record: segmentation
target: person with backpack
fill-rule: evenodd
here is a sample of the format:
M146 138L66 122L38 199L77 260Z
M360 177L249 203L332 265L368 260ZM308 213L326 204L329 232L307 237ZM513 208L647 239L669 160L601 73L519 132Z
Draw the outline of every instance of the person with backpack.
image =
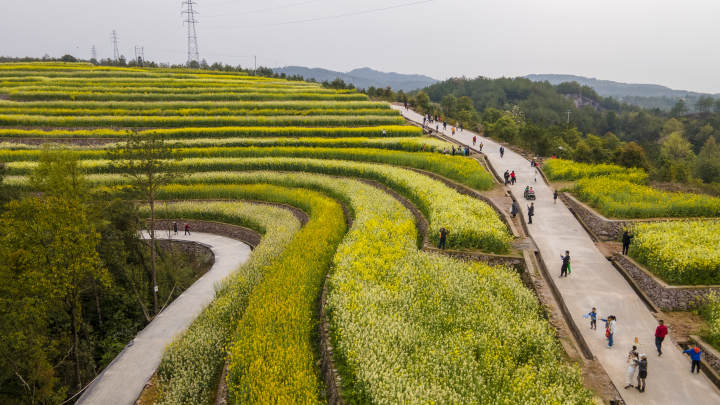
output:
M566 250L565 255L561 255L562 264L561 267L561 273L560 277L567 277L570 271L570 255L568 250Z
M682 352L685 354L689 355L691 359L691 373L695 372L699 373L701 366L701 360L702 350L699 348L694 346Z
M647 369L648 365L647 361L647 357L644 353L639 355L639 360L635 360L638 367L637 385L636 387L640 392L644 392L646 387L645 380L647 376Z
M627 255L631 241L634 236L630 234L627 230L625 230L622 236L622 253L623 255Z
M440 232L440 236L439 249L445 249L446 243L446 238L449 232L449 231L442 227L439 232Z

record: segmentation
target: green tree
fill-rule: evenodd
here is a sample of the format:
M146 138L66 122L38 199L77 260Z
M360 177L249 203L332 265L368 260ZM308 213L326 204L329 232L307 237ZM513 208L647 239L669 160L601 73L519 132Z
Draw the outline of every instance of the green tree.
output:
M680 132L672 132L664 141L661 146L661 155L662 163L659 172L660 177L665 180L683 182L688 180L694 171L693 168L695 164L695 156L692 150L692 145L684 138Z
M113 161L113 167L131 180L132 187L141 195L143 200L149 204L151 215L149 223L149 231L151 242L151 260L153 304L155 314L159 312L156 260L155 215L155 204L157 193L161 187L170 183L183 175L176 168L178 167L172 164L172 160L179 160L173 149L174 145L166 142L163 138L155 135L146 135L135 132L131 132L125 142L119 143L108 153Z
M674 117L679 117L685 115L688 111L688 109L684 100L683 99L679 99L675 104L671 110L670 115Z
M415 99L415 104L418 109L422 112L426 112L429 110L430 106L430 99L428 95L424 92L420 91L416 94Z
M509 142L515 141L519 134L520 127L510 114L505 114L492 124L486 124L486 130L489 136Z
M660 134L661 138L665 138L671 134L675 132L682 134L684 134L685 129L683 123L678 120L674 118L671 118L664 123Z
M720 144L718 144L713 136L710 136L705 143L697 156L696 175L706 183L716 182L720 182Z
M81 167L76 153L65 149L54 149L46 146L43 151L40 157L38 166L29 177L30 184L32 188L43 192L47 194L69 198L84 199L87 195L89 191L88 184L84 176L84 172Z
M720 98L716 98L714 104L714 110L716 113L720 113Z
M650 164L645 151L640 145L634 142L629 142L620 147L616 155L615 162L616 164L626 167L633 167L642 168L649 171Z
M696 109L701 112L709 112L712 110L715 103L714 99L710 96L702 96L697 100L696 105Z

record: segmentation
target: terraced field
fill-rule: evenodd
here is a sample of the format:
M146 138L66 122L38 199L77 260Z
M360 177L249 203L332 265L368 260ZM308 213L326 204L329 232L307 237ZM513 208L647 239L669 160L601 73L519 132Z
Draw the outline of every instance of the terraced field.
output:
M326 307L343 397L351 403L591 403L577 368L565 361L554 330L542 316L538 301L512 269L456 260L423 250L421 229L408 205L414 205L428 222L428 241L436 243L440 227L449 228L448 247L505 254L513 237L494 209L484 202L459 193L447 184L453 181L480 191L494 187L493 179L475 159L439 153L447 145L408 125L384 103L370 102L364 94L323 88L319 85L231 73L184 70L94 67L89 64L0 64L0 160L6 163L9 184L24 190L32 189L27 178L50 143L61 142L78 156L90 182L97 188L119 195L127 179L108 163L107 148L123 140L129 129L175 141L176 163L191 174L160 190L160 198L193 201L168 205L159 215L236 223L241 220L231 201L253 200L288 204L305 211L309 220L300 228L277 220L275 226L288 228L281 232L268 232L248 263L226 282L217 297L196 322L167 349L158 372L160 404L206 403L215 395L221 370L227 362L228 397L231 403L324 403L327 399L318 359L318 300L324 285L328 286Z

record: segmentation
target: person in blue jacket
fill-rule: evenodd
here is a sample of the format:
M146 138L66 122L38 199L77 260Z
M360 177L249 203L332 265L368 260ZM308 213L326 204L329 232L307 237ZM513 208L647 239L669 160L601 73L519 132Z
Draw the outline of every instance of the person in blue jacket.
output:
M696 369L698 374L700 371L700 366L702 350L697 347L691 347L683 352L684 354L688 354L692 361L691 370L692 374Z

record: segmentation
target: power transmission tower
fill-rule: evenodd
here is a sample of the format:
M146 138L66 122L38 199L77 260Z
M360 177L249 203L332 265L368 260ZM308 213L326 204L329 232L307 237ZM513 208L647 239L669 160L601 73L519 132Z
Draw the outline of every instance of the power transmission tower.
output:
M96 60L97 60L97 53L95 45L92 45L91 50L91 59Z
M200 61L198 44L197 39L196 25L198 22L195 17L196 12L193 6L197 4L192 0L184 0L182 3L184 9L181 14L185 15L183 22L187 24L187 42L188 40L187 49L187 63L189 64L193 61L199 63Z
M144 54L144 47L140 46L135 46L134 49L135 55L135 59L138 64L138 65L142 66L144 59L145 61Z
M111 36L111 38L113 42L113 57L115 61L119 60L120 56L118 48L118 38L117 34L115 30L113 30Z

